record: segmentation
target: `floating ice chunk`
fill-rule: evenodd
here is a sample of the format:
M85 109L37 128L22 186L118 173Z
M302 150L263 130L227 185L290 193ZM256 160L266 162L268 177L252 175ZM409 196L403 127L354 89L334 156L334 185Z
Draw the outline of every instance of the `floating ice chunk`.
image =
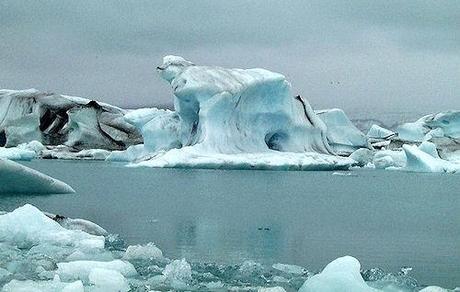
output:
M105 160L111 153L110 151L102 149L85 149L80 151L76 151L72 148L62 145L58 146L50 146L45 150L42 151L40 155L41 158L50 159L78 160Z
M192 279L192 273L190 264L184 259L180 260L175 260L168 264L165 268L163 272L163 274L168 280L173 281L177 281L185 284L190 282Z
M327 110L321 110L315 111L318 116L325 124L327 128L326 135L329 143L335 151L337 153L341 155L348 155L360 148L370 148L367 138L349 119L342 109L329 109Z
M403 149L407 158L407 162L405 166L401 168L401 170L418 172L455 172L460 170L460 164L453 163L442 159L436 158L414 146L410 145L403 145Z
M435 158L440 158L438 152L436 148L436 145L430 142L426 141L424 141L418 146L419 150L420 150L426 153Z
M111 270L100 268L93 268L88 276L90 284L94 285L94 289L91 290L94 292L104 292L109 291L126 292L130 290L129 284L124 276L119 272L115 270Z
M63 182L58 180L32 169L15 162L3 159L0 159L0 193L22 193L45 194L75 193L75 192L71 187Z
M2 292L84 292L84 288L81 281L70 282L72 283L61 282L60 278L57 275L53 280L45 281L35 281L29 280L23 281L13 280L3 286Z
M335 176L357 176L357 174L350 172L333 172L332 175Z
M97 268L116 271L122 275L126 277L131 277L137 275L137 273L134 267L131 263L120 260L114 260L109 262L93 261L80 261L64 262L56 264L58 267L57 272L59 276L63 279L68 280L81 280L85 283L87 283L89 279L89 276L93 269Z
M72 246L87 249L97 248L102 249L104 246L104 237L91 235L79 230L67 230L58 223L45 215L32 205L27 204L9 213L0 216L0 242L8 242L17 246L24 247L30 247L39 244L47 244L59 246Z
M308 272L305 268L295 265L293 265L277 263L278 264L273 264L272 267L277 270L281 271L285 273L291 274L302 275Z
M379 291L368 286L363 279L360 273L360 262L354 258L349 256L345 256L337 259L327 265L322 272L306 280L305 282L299 290L299 292L346 292L350 291L357 292L372 292Z
M275 151L256 153L225 154L212 152L200 151L199 147L186 147L179 149L175 149L165 152L161 152L149 160L130 165L132 166L163 167L194 168L222 169L250 169L273 170L347 170L351 165L356 164L354 160L347 157L341 157L310 152L306 153L281 152Z
M158 260L163 258L163 254L161 250L157 247L156 247L154 243L148 243L145 245L134 245L128 246L128 247L123 257L124 259L129 260Z
M179 119L180 141L183 146L200 144L206 152L228 153L263 152L272 149L281 151L300 152L310 151L330 154L331 150L325 136L325 125L315 114L306 100L299 96L294 98L291 92L290 85L283 75L261 69L229 69L218 67L198 66L177 56L166 56L163 60L163 64L157 68L161 76L171 84L175 97L175 108Z
M104 236L108 235L108 233L105 229L94 223L90 221L83 219L78 219L69 218L61 216L53 216L55 221L57 221L60 225L69 230L80 230L93 235Z
M349 157L357 162L359 166L364 166L373 161L374 153L372 150L364 148L360 148L353 152Z
M272 287L260 288L259 287L258 292L285 292L287 291L283 288L278 286L276 287Z
M168 150L172 148L177 148L182 146L179 135L180 133L180 122L179 115L175 112L172 111L154 108L142 109L134 110L128 113L125 118L129 122L136 126L141 132L144 139L144 145L148 150L152 152L160 150Z
M124 149L128 146L142 142L140 134L135 127L124 120L125 111L117 107L83 98L40 92L31 88L31 90L0 90L0 145L9 147L33 140L37 140L48 145L60 145L64 144L80 149L98 148L107 149Z
M373 162L376 168L380 169L384 169L390 167L402 167L407 164L406 163L406 157L404 151L400 150L383 150L376 152L373 159Z
M398 134L398 138L404 141L417 142L422 142L424 139L425 135L428 131L424 128L423 123L419 122L415 122L413 123L406 123L397 127L396 131Z
M0 158L15 160L30 160L35 158L39 156L42 152L42 151L46 149L40 142L36 141L32 141L28 143L22 143L15 147L6 148L4 147L0 147Z
M396 133L392 131L375 124L373 124L369 130L367 134L367 135L370 139L379 140L383 139L384 140L388 139L396 135Z
M436 286L429 286L427 287L426 287L419 291L420 292L448 292L449 290ZM454 291L456 291L455 289Z

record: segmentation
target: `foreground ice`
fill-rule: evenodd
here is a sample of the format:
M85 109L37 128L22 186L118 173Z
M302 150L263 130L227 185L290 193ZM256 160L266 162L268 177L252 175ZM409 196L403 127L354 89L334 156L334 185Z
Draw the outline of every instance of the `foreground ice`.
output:
M73 193L75 192L70 186L63 182L32 169L15 162L0 158L0 193L22 193L45 194L54 194Z
M313 291L317 292L340 291L370 291L401 292L418 291L423 288L423 292L448 291L434 286L424 288L407 274L407 269L400 273L388 274L379 269L361 270L359 260L349 256L337 259L326 266L321 273L316 274L299 266L278 263L267 267L249 260L237 265L221 265L213 263L190 263L183 259L174 261L164 257L160 250L153 244L139 245L126 247L119 238L113 235L97 236L78 229L78 226L92 226L96 224L70 224L72 230L66 229L63 221L57 222L51 218L60 218L46 215L31 205L27 205L0 216L0 285L2 291L53 292L138 291L143 292L159 290L164 291L263 291L267 292L290 291Z

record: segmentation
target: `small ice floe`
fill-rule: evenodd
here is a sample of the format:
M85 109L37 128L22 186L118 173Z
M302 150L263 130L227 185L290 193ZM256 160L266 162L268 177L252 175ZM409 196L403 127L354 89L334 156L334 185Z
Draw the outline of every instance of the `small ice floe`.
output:
M357 176L357 174L350 172L333 172L332 175L337 176Z

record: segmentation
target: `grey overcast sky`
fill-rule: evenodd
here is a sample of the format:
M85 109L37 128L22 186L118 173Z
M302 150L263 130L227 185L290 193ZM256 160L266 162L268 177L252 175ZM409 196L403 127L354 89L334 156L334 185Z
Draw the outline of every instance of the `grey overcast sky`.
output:
M430 112L448 109L460 109L460 1L390 1L326 1L273 1L267 0L195 1L102 1L86 0L72 1L58 0L40 1L0 0L0 88L22 89L32 88L93 98L124 107L150 106L171 104L171 89L154 71L164 55L171 54L180 55L198 64L245 68L260 67L285 74L292 85L294 94L301 94L308 98L314 108L340 107L348 111L357 111L377 115L382 112L404 111Z

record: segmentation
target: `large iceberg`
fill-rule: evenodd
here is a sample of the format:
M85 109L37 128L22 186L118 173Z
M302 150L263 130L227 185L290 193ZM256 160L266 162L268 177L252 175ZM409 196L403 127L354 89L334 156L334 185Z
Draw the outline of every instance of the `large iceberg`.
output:
M46 145L66 145L78 150L96 148L115 150L122 150L133 144L142 143L142 137L134 126L128 123L124 119L125 110L106 104L83 98L49 93L44 93L34 89L27 90L0 90L0 146L10 147L36 140Z
M318 117L304 98L292 95L290 85L283 75L260 69L229 69L218 67L198 66L178 56L166 56L161 66L157 67L161 77L170 83L173 88L175 111L152 109L143 109L132 111L125 116L126 120L138 127L144 137L144 144L132 146L123 152L113 152L108 159L140 162L135 166L259 169L311 170L318 169L340 169L347 168L355 162L351 159L338 157L328 141L326 124Z
M10 194L15 193L51 194L69 193L73 193L75 192L70 186L63 182L32 169L15 162L0 158L0 193L6 193Z

